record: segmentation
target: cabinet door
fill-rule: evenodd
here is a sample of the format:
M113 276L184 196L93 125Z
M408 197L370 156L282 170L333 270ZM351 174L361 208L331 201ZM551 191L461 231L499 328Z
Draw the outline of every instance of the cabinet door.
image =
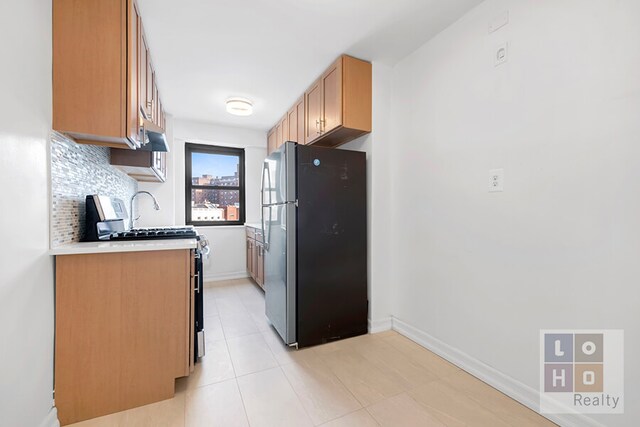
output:
M275 149L277 149L282 143L282 122L279 122L276 126L275 130L276 138L276 142Z
M305 143L308 144L316 139L320 136L320 124L322 109L321 79L316 80L305 93Z
M298 124L297 113L297 109L295 105L287 112L288 133L289 137L288 140L291 141L298 142L298 132L297 128Z
M255 241L252 241L252 276L256 282L258 279L258 246Z
M145 102L145 109L147 116L150 120L152 119L153 93L153 75L154 75L150 56L148 48L147 51L147 73L146 71L147 79L147 84Z
M138 92L139 82L138 80L139 68L138 64L139 60L139 27L140 18L134 1L128 0L127 4L128 12L127 30L130 35L127 39L127 43L128 47L127 52L127 134L128 138L138 144L140 144L140 139L138 129L139 90Z
M152 103L153 101L152 110L152 119L155 124L159 124L158 107L159 107L158 100L158 93L156 75L154 70L153 75L153 88Z
M277 136L276 129L274 128L269 131L267 140L267 144L268 154L270 154L276 149L277 145Z
M157 84L157 79L156 81L156 85L154 89L155 110L155 123L160 126L160 103L159 92Z
M296 129L297 133L296 134L296 141L300 144L305 144L305 107L304 96L302 96L295 105L297 122Z
M166 178L166 152L153 152L153 167L161 176L160 178L164 181Z
M281 145L285 142L289 140L289 133L288 116L286 113L285 115L281 120L281 127L282 131L281 140L279 141L279 145Z
M253 254L252 247L252 239L248 238L247 237L246 244L246 262L247 270L251 276L253 276L252 271L253 270L252 263L252 252Z
M264 286L264 248L262 244L257 244L258 251L257 256L257 282L261 287Z
M138 77L139 75L138 94L139 101L138 114L140 114L143 110L146 114L147 102L147 59L148 51L145 38L144 37L144 32L141 20L140 19L139 28L139 46Z
M321 76L322 108L322 117L320 125L320 132L324 134L342 125L342 58L340 58Z

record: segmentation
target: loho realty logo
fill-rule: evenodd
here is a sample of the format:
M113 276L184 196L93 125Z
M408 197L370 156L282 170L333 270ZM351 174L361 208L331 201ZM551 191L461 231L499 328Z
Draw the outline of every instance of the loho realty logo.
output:
M540 366L540 409L542 413L610 413L619 414L624 412L623 337L623 330L540 330L541 361Z

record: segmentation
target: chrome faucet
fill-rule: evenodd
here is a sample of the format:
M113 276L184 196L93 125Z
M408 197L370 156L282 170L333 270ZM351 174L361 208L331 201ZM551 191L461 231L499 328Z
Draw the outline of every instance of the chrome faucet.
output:
M153 200L154 204L153 206L155 210L160 210L160 207L154 195L148 191L141 190L134 193L130 200L130 211L131 215L130 222L130 228L133 229L134 227L135 221L139 219L141 217L139 216L134 218L133 207L133 203L135 198L140 194L146 194L150 196Z

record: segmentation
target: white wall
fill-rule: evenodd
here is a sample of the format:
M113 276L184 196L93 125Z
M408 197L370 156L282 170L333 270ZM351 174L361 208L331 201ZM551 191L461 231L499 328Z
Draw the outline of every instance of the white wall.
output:
M640 425L640 366L634 362L640 359L640 262L640 197L637 190L640 179L640 2L633 0L610 1L598 0L487 0L394 67L392 95L392 213L394 265L393 316L537 391L540 328L621 328L625 330L626 415L592 417L610 426ZM488 193L488 171L492 168L505 168L504 193ZM510 24L491 35L487 31L489 21L508 8ZM496 68L493 63L494 47L509 42L508 62Z
M171 145L171 151L168 159L169 165L168 179L165 183L159 184L141 183L138 189L151 191L158 199L162 211L153 211L151 202L141 200L139 205L141 216L138 225L143 226L185 224L185 167L184 148L186 142L245 148L245 189L246 223L258 223L260 219L260 193L261 167L266 154L266 133L262 131L218 125L179 119L169 119L168 137ZM205 279L210 280L220 280L229 278L246 277L246 247L244 226L225 226L223 227L198 227L199 232L206 235L211 244L212 250L211 256L205 263Z
M0 2L0 36L2 40L0 51L4 63L0 70L0 185L2 196L0 211L0 425L20 427L51 426L56 425L55 413L52 409L54 308L53 289L53 264L48 252L48 137L51 126L51 2L25 0L17 2Z
M370 330L373 332L390 328L392 284L391 277L391 249L390 245L392 225L390 221L391 214L390 191L391 181L389 155L391 148L390 117L391 83L392 70L388 65L373 61L373 78L372 109L373 127L371 133L341 146L340 148L367 152L367 160L368 261L369 311Z

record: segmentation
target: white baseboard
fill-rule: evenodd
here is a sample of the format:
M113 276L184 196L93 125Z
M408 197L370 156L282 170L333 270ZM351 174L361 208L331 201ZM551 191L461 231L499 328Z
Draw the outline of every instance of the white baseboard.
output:
M210 282L216 281L229 280L245 278L249 277L247 271L238 271L236 272L224 273L212 274L204 276L204 282Z
M539 391L505 374L460 350L449 345L421 330L392 316L392 329L396 331L438 355L517 401L537 412L539 411ZM544 414L545 417L562 426L571 427L605 427L584 414Z
M59 421L57 417L57 408L53 406L45 418L39 425L39 427L60 427L60 425Z
M385 318L379 319L368 319L368 325L369 333L376 333L386 331L392 329L392 317L390 316Z

